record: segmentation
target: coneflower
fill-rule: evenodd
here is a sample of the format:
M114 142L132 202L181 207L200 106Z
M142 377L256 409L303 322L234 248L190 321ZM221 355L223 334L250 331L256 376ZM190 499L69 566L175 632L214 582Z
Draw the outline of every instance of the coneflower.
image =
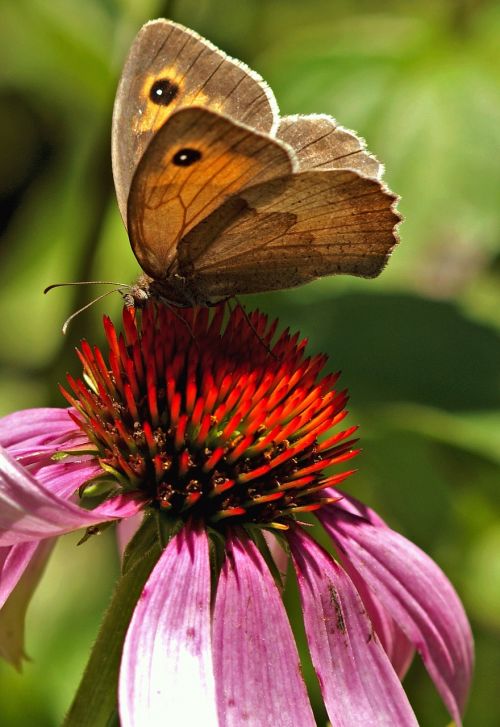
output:
M310 652L332 727L418 724L400 682L416 648L453 719L460 724L472 672L472 636L461 603L445 575L421 550L388 527L375 513L337 488L353 472L346 463L356 455L355 427L343 427L347 392L336 389L338 375L322 375L325 356L306 357L304 342L286 332L278 336L264 315L225 308L176 311L151 302L141 311L124 308L122 332L118 334L109 318L104 321L109 350L105 353L83 341L78 353L83 366L82 378L69 378L64 390L70 409L36 409L15 413L0 420L0 574L0 606L15 595L18 582L33 583L49 553L53 537L86 526L88 536L114 521L155 524L160 554L140 594L124 639L119 680L119 713L122 726L161 725L315 725L301 671L295 641L282 600L278 561L291 556L297 579ZM19 665L23 652L21 639L0 646L0 650L12 662ZM313 538L320 527L330 536L338 560L324 550ZM141 541L136 535L129 549Z

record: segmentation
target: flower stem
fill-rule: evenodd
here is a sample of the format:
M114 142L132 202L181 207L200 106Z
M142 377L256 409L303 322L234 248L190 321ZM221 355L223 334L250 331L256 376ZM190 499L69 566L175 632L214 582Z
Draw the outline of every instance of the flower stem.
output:
M117 690L120 661L124 638L135 606L146 581L161 552L162 547L158 535L158 524L155 517L148 517L143 523L129 545L125 562L125 570L117 585L110 605L106 613L79 687L68 713L63 723L64 727L108 727L118 723L117 714Z

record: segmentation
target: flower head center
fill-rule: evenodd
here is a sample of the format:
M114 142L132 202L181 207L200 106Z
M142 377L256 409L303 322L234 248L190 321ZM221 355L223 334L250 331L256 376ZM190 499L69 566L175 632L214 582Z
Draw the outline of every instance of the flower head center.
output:
M96 488L105 497L127 492L143 499L146 505L177 517L195 516L216 527L228 521L286 526L287 519L298 513L315 509L332 500L324 490L345 478L350 472L330 475L324 469L354 456L353 426L324 440L325 432L345 417L346 393L333 389L337 375L319 376L325 357L304 357L304 343L284 332L269 351L275 330L261 313L252 313L250 326L240 308L232 312L224 326L225 307L221 304L212 315L207 309L174 312L159 303L147 305L141 313L125 307L123 317L123 332L118 335L109 319L104 319L109 351L106 361L100 351L83 342L79 353L84 369L84 380L67 377L72 393L63 392L76 411L74 418L89 437L102 468L102 475L81 490L84 495L94 495Z

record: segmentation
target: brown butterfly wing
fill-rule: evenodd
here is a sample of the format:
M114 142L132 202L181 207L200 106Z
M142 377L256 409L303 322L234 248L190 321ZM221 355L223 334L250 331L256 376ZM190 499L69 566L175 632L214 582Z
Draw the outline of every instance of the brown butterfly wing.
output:
M383 165L372 155L366 150L364 141L353 132L339 126L334 118L329 115L302 115L288 116L281 119L276 136L292 146L297 156L300 169L352 169L370 177L380 178L383 171Z
M288 175L294 170L293 153L285 144L206 109L193 107L180 110L172 115L156 133L140 161L132 181L128 203L128 229L132 247L143 270L157 281L178 272L176 255L178 243L194 226L198 225L231 198L238 206L247 204L237 196L241 190L279 176Z
M228 203L214 212L183 239L179 246L179 262L192 272L193 283L207 301L240 293L253 293L296 286L322 276L343 273L372 278L380 273L397 241L396 227L401 218L395 210L396 197L377 180L367 178L348 170L313 171L290 175L263 183L239 193L240 207L232 216L228 210ZM236 209L235 199L230 204Z
M116 96L113 117L112 142L113 171L119 207L125 222L128 196L135 169L151 138L173 112L183 107L195 105L218 111L261 132L274 132L278 123L278 108L272 92L259 75L237 60L231 58L193 31L169 20L156 20L148 23L140 30L131 48L123 69Z

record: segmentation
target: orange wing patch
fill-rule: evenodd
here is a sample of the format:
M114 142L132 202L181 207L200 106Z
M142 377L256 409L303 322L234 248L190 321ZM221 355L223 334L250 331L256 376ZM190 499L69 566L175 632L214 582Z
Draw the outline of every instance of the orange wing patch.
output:
M140 103L137 116L133 120L132 124L133 132L138 135L148 132L156 132L176 109L187 106L196 105L205 106L215 111L223 112L224 104L211 98L201 90L193 91L186 90L185 76L174 67L168 66L158 73L146 75L139 95Z
M268 133L278 125L277 104L270 89L257 74L240 62L229 57L193 31L170 21L156 20L143 26L131 48L118 86L113 115L112 151L114 178L118 202L123 219L127 220L127 201L134 172L151 139L175 111L191 106L201 106L223 114L260 132Z
M263 134L259 134L216 113L199 107L180 109L169 118L152 139L135 172L128 201L128 228L132 247L143 269L155 279L163 279L177 271L177 247L181 239L196 225L202 225L212 212L233 195L248 187L278 176L290 174L295 168L294 155L287 145Z
M135 134L140 134L151 131L156 131L166 120L179 104L179 96L185 100L184 91L184 79L182 74L176 72L174 68L166 66L162 71L149 74L145 77L139 93L139 113L132 121L132 129Z

